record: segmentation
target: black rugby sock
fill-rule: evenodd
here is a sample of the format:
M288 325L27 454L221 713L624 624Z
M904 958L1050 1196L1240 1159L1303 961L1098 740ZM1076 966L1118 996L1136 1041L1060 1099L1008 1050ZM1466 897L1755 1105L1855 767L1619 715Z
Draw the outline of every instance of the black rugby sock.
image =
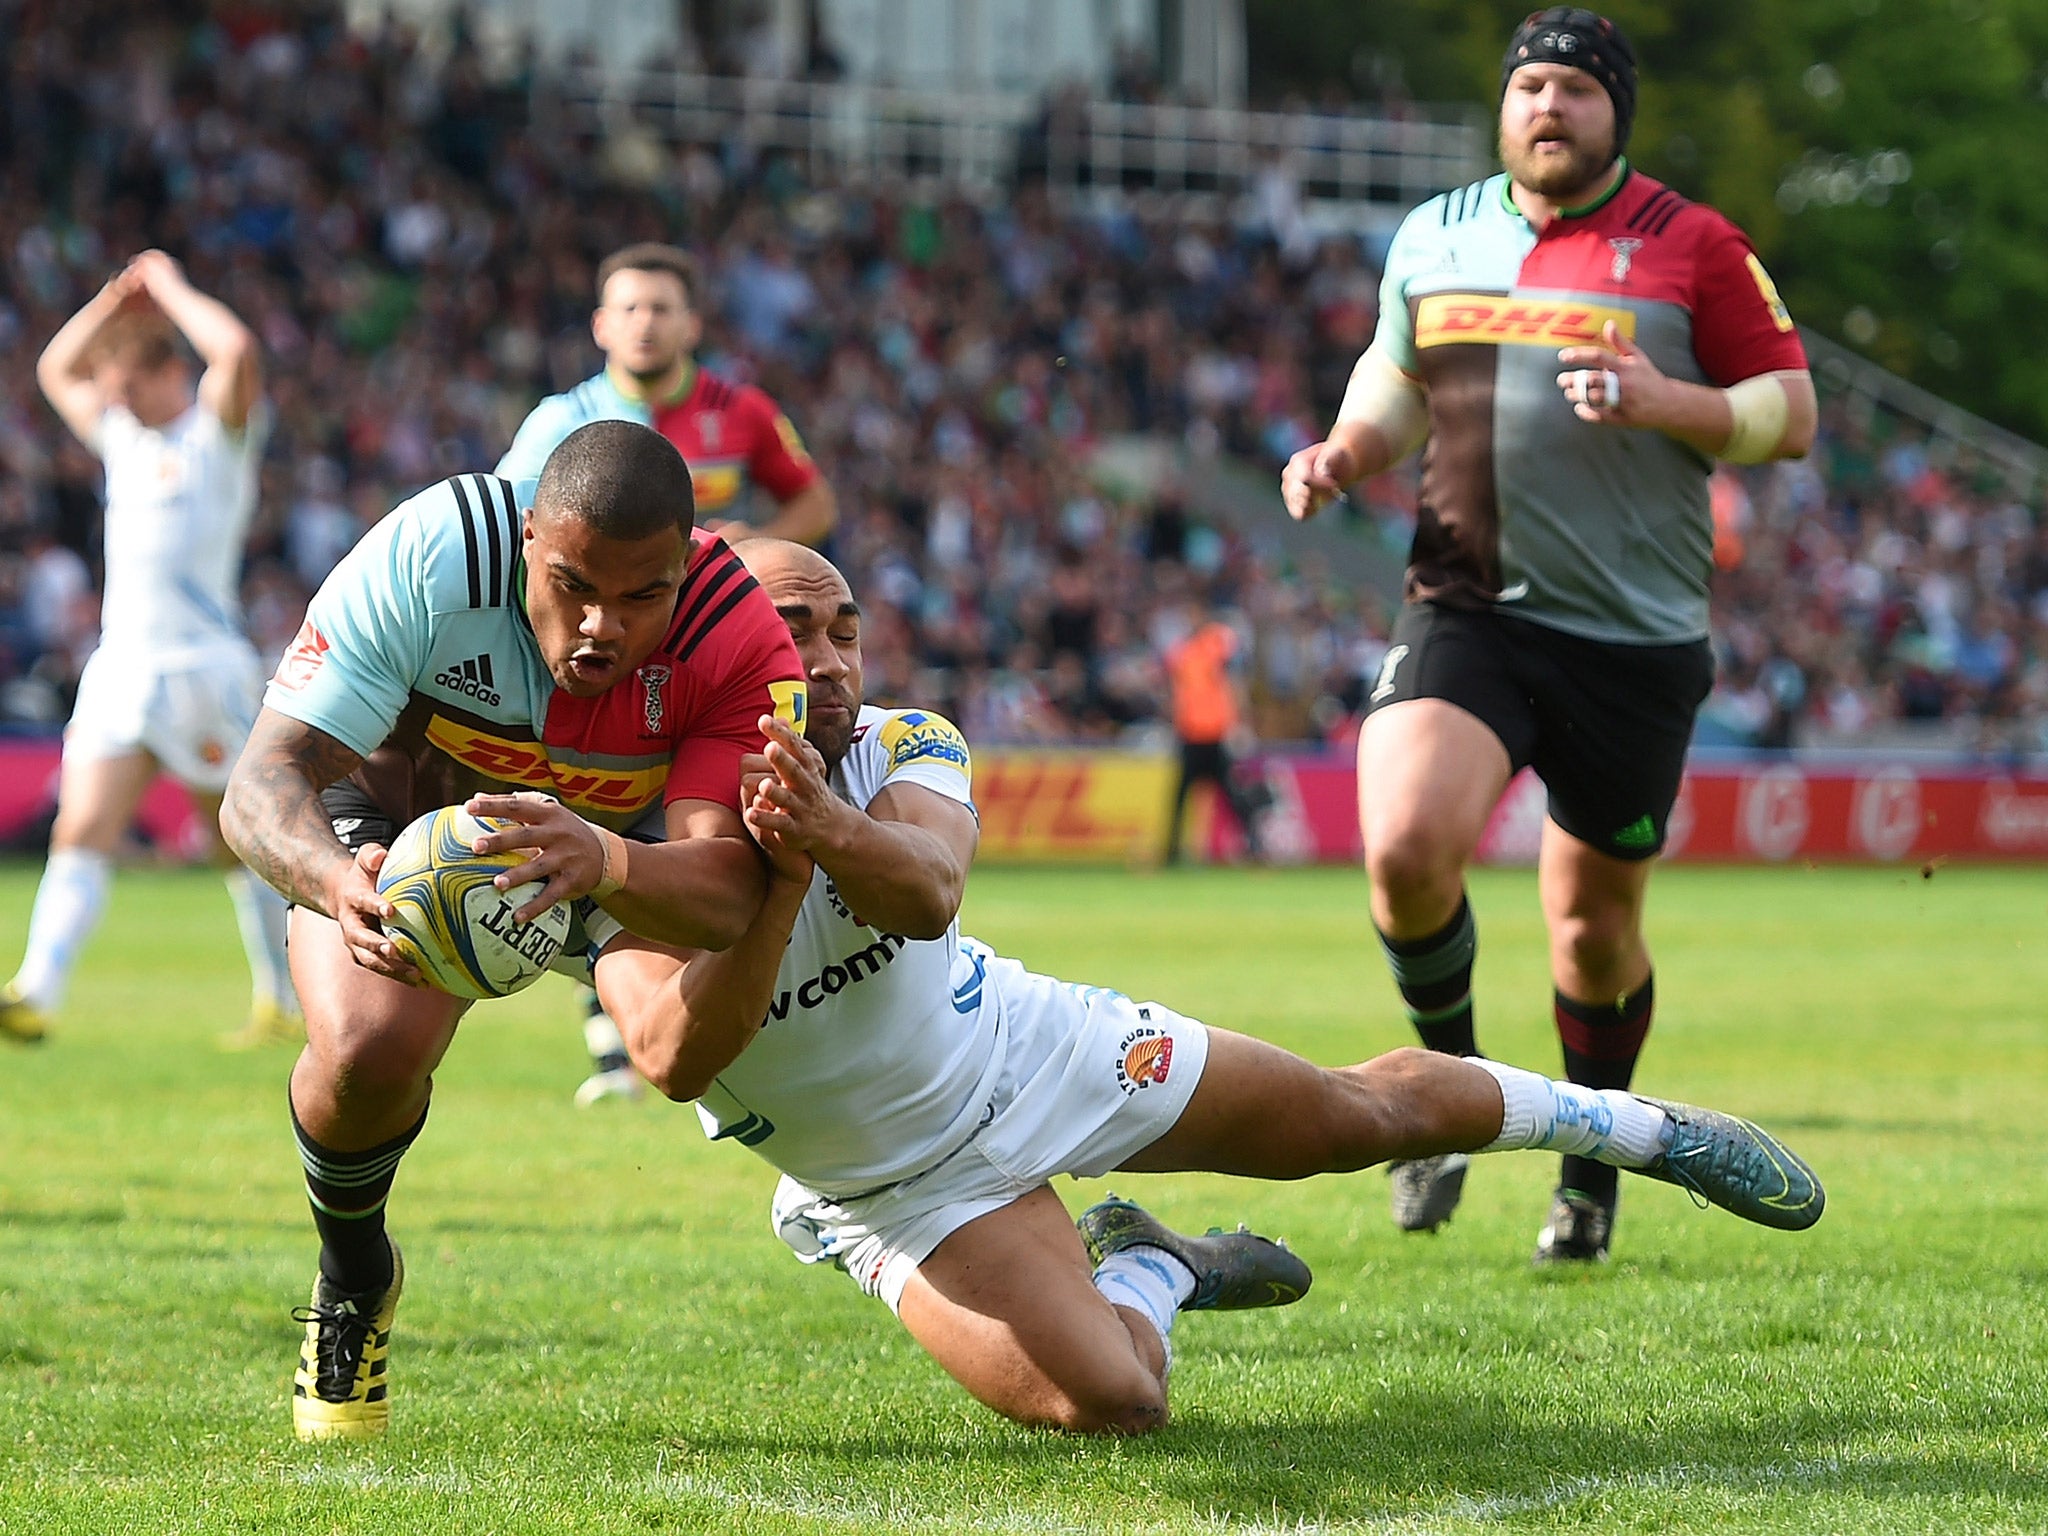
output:
M1457 910L1442 930L1417 940L1398 940L1380 932L1379 939L1410 1019L1424 1045L1433 1051L1460 1056L1478 1055L1470 984L1476 956L1476 927L1468 899L1462 896Z
M425 1125L426 1109L405 1133L381 1145L361 1151L340 1152L319 1145L304 1129L293 1109L292 1118L314 1222L322 1241L320 1270L333 1287L350 1294L384 1291L391 1284L393 1269L385 1224L385 1205L400 1161Z
M1627 1089L1651 1024L1654 1007L1654 977L1652 973L1637 989L1608 1004L1588 1004L1554 993L1554 1012L1562 1046L1567 1080L1590 1087ZM1562 1158L1561 1185L1611 1205L1619 1183L1617 1168L1573 1155Z

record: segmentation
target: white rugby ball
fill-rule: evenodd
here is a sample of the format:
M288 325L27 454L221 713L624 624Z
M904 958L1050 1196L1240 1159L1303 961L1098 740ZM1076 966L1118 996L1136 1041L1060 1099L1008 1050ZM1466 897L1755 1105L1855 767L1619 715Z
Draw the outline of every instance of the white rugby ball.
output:
M457 805L424 814L405 828L391 844L378 877L378 889L395 910L383 927L401 952L433 987L459 997L478 999L507 996L528 986L548 969L570 933L571 915L568 906L558 902L525 924L517 922L513 914L542 888L531 881L501 892L491 883L495 877L528 861L520 850L478 856L472 843L485 833L516 825L501 818L474 816Z

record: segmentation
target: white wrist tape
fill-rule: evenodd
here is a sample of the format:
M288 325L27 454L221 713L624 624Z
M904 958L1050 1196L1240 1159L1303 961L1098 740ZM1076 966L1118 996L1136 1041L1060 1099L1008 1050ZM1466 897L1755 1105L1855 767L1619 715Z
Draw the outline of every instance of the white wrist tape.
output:
M601 879L589 894L593 899L601 901L618 892L628 882L629 842L620 835L602 827L594 827L602 846L604 859Z
M1782 381L1773 375L1766 374L1744 380L1724 391L1733 419L1731 433L1717 457L1737 464L1757 464L1772 458L1784 440L1789 418L1789 397Z

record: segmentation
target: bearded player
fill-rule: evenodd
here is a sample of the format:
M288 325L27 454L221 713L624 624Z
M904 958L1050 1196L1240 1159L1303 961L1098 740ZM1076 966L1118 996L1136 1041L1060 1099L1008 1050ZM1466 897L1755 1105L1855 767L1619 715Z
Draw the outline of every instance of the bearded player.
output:
M669 245L641 243L614 252L599 267L592 336L607 360L602 371L568 392L543 399L522 424L496 473L515 482L531 478L566 433L593 420L624 419L652 426L677 447L690 467L699 525L716 530L731 543L763 535L817 545L828 537L838 518L833 493L777 403L757 387L727 381L701 368L693 356L703 334L701 270L688 253ZM609 1016L586 994L585 1038L592 1065L575 1098L585 1106L609 1097L639 1097L643 1085ZM776 502L774 513L758 529L746 520L750 487L758 487Z
M1746 465L1805 454L1816 430L1816 399L1795 325L1746 239L1726 218L1635 171L1624 157L1638 92L1634 52L1615 24L1583 8L1555 7L1529 16L1503 58L1499 145L1506 172L1432 200L1408 215L1387 256L1377 336L1358 364L1329 438L1294 455L1281 480L1288 512L1305 519L1350 482L1380 472L1428 440L1404 602L1359 741L1361 822L1374 921L1401 997L1424 1044L1447 1055L1477 1055L1471 986L1477 933L1463 878L1491 812L1513 774L1532 765L1549 791L1538 884L1549 936L1554 1015L1570 1080L1604 1090L1628 1086L1651 1023L1656 988L1642 924L1647 883L1677 794L1694 717L1713 680L1707 610L1713 534L1707 483L1715 457ZM1617 1202L1616 1174L1596 1160L1568 1154L1534 1254L1537 1263L1602 1261L1608 1254ZM1407 1230L1433 1230L1452 1213L1467 1161L1449 1153L1394 1167L1394 1218Z
M626 938L606 954L608 999L640 1065L671 1098L695 1099L707 1133L752 1149L784 1174L772 1203L775 1229L803 1260L834 1262L893 1309L918 1342L979 1400L1012 1419L1088 1432L1144 1433L1166 1422L1170 1336L1179 1311L1286 1305L1309 1289L1308 1267L1284 1247L1244 1231L1187 1237L1114 1196L1073 1221L1050 1186L1051 1176L1198 1170L1283 1180L1362 1168L1387 1158L1532 1148L1563 1150L1681 1184L1752 1221L1797 1230L1820 1218L1824 1195L1808 1169L1764 1131L1726 1115L1553 1081L1516 1068L1409 1049L1334 1071L1153 1004L1031 973L959 932L958 911L978 839L969 748L953 725L932 712L864 706L859 609L838 570L800 545L753 541L741 549L798 643L810 691L810 741L771 720L744 816L772 865L767 896L746 936L724 953L677 957Z
M292 1402L296 1432L305 1440L380 1435L389 1422L387 1351L405 1270L384 1215L397 1167L424 1127L434 1072L469 1004L425 988L380 926L392 910L375 889L386 847L413 817L453 803L521 824L477 840L477 850L530 849L531 861L498 884L546 883L515 916L522 924L558 900L574 901L580 926L562 952L605 996L609 946L624 928L662 943L718 950L743 934L764 898L764 863L739 819L739 765L763 744L757 720L768 715L801 729L805 689L786 627L724 541L692 530L689 472L670 444L640 425L603 421L572 432L549 458L536 486L469 474L433 486L395 509L330 573L266 695L266 704L227 790L222 827L242 857L293 902L290 959L307 1015L307 1043L290 1080L290 1111L321 1251Z

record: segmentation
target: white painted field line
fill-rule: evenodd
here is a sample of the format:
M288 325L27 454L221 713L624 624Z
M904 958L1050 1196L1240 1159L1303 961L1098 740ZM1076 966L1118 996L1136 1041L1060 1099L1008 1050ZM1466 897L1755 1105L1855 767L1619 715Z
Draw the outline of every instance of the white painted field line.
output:
M1678 1463L1642 1471L1559 1479L1540 1493L1482 1498L1458 1496L1427 1512L1337 1520L1290 1518L1282 1514L1245 1518L1214 1512L1137 1528L1215 1536L1335 1536L1344 1532L1367 1536L1428 1536L1453 1522L1487 1525L1557 1508L1598 1494L1635 1491L1674 1492L1697 1486L1762 1488L1813 1483L1841 1473L1842 1462L1830 1458L1782 1465L1733 1466ZM629 1484L636 1492L704 1498L732 1509L797 1518L937 1531L958 1529L961 1513L932 1514L899 1497L801 1492L690 1472L662 1472ZM424 1489L443 1493L484 1494L504 1485L499 1479L475 1479L456 1469L393 1473L342 1464L294 1467L285 1476L301 1484ZM1093 1536L1101 1522L1075 1522L1017 1511L997 1512L980 1509L973 1516L975 1529L1029 1536Z
M1372 1536L1425 1536L1452 1521L1491 1524L1555 1508L1592 1495L1621 1491L1675 1491L1691 1486L1765 1487L1811 1483L1840 1473L1841 1462L1832 1458L1780 1466L1711 1466L1680 1462L1648 1471L1563 1479L1538 1494L1475 1499L1463 1495L1430 1512L1328 1522L1276 1515L1246 1519L1211 1512L1188 1521L1161 1523L1156 1529L1249 1536L1323 1536L1327 1533L1368 1533ZM885 1521L915 1529L951 1529L957 1527L958 1515L932 1515L871 1499L840 1496L795 1500L787 1493L737 1488L722 1479L671 1473L649 1484L657 1492L667 1487L737 1507L784 1515L838 1520ZM981 1510L975 1517L976 1530L1086 1536L1099 1527L1016 1513L993 1515Z

